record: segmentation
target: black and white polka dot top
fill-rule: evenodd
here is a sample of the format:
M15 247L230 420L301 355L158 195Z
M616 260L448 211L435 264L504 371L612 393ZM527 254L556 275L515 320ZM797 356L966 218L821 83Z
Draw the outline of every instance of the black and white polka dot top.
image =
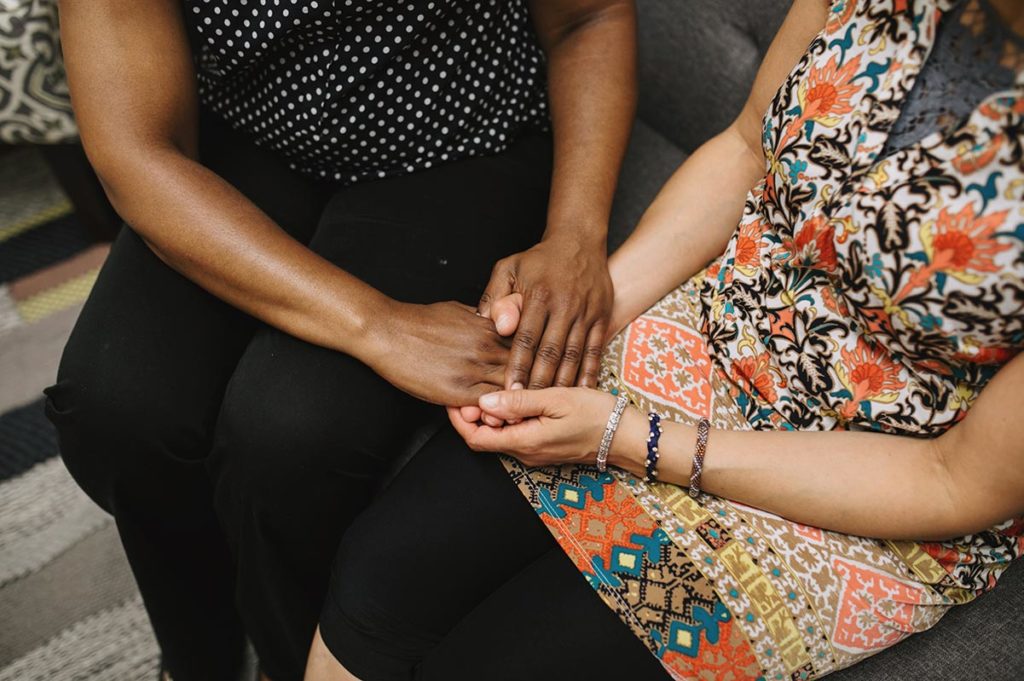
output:
M252 136L256 143L280 152L294 169L314 177L345 182L403 174L458 158L489 154L503 150L521 130L547 127L544 65L524 0L183 0L195 54L200 100L234 127Z

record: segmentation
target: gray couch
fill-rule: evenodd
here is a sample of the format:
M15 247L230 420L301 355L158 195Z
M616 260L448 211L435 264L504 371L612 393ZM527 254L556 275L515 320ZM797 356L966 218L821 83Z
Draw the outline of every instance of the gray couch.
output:
M623 240L667 177L702 142L726 126L741 107L760 61L790 4L784 0L639 0L640 93L639 112L613 212L611 241L615 246ZM954 609L933 630L913 637L898 646L832 677L838 681L881 681L977 679L997 680L1024 679L1024 565L1019 560L1004 576L996 590L971 604Z

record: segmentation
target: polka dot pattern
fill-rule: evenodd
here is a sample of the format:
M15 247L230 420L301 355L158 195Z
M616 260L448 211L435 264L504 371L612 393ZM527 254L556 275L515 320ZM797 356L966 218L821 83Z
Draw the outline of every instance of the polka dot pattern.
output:
M204 104L260 144L280 152L294 169L317 178L348 183L411 172L454 159L496 153L506 148L521 130L548 127L543 54L538 45L523 0L185 0L185 11L193 39L200 97Z

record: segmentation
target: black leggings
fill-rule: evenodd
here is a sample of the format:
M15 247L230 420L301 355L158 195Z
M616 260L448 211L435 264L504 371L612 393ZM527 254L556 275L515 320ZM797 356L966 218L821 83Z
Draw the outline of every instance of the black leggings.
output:
M420 451L374 504L355 521L341 543L320 623L322 637L333 654L362 681L420 680L433 681L618 679L662 681L668 677L661 664L601 600L566 556L502 467L497 455L472 453L450 427L445 427Z
M95 501L113 514L168 668L177 681L221 681L235 677L247 633L273 681L300 680L339 540L351 519L368 504L395 459L411 446L418 433L442 423L444 411L406 396L354 358L301 341L257 322L204 291L162 263L129 228L115 242L65 350L56 384L47 390L47 413L58 429L62 454L72 475ZM497 259L537 243L545 224L551 160L549 137L530 135L501 155L450 163L416 174L343 188L315 184L289 171L279 159L207 119L201 127L202 161L245 194L281 226L318 253L396 299L421 303L455 299L475 304Z

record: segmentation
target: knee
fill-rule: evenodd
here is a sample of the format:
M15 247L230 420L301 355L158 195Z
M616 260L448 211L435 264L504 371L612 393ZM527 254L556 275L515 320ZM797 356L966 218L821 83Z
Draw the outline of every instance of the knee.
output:
M290 371L302 359L277 357L279 362L257 362L247 352L229 385L215 428L209 465L222 515L226 510L225 504L244 507L247 513L274 525L308 521L308 510L326 506L325 494L344 495L333 504L340 509L344 504L357 507L369 500L376 479L386 467L387 447L374 436L375 424L361 418L349 418L341 391L328 391L312 376L303 380L304 371Z
M101 505L109 509L114 488L138 489L142 494L170 482L166 474L168 460L198 458L208 449L209 436L194 399L168 391L157 385L141 385L130 365L106 361L101 352L92 352L87 342L75 339L73 335L64 352L56 382L45 390L45 412L57 431L61 455L68 469L81 487Z
M407 619L404 604L411 605L416 602L418 589L413 585L415 568L409 569L411 556L405 555L407 547L400 527L390 527L387 519L382 517L376 508L370 507L351 525L340 542L332 570L330 592L332 604L353 624L366 633L392 631Z
M330 649L360 678L410 678L411 670L440 640L438 622L432 618L444 620L443 610L450 607L450 603L433 602L430 596L432 590L423 581L415 564L410 564L410 555L402 553L402 540L393 541L398 528L386 528L374 515L373 506L356 520L343 537L333 566L328 595L321 614L321 632Z
M352 484L352 492L358 496L357 486L371 488L409 441L413 427L407 425L412 408L407 398L357 359L301 341L269 327L258 332L241 358L231 378L215 428L213 454L209 459L216 486L230 485L246 495L246 504L308 503L317 491Z
M315 480L326 472L314 453L323 447L319 424L306 422L306 415L292 403L280 403L277 395L260 394L246 388L237 377L231 382L216 423L209 465L218 499L229 499L260 511L291 507L302 500L298 490L306 489L309 494L317 493ZM277 512L266 515L280 516Z

